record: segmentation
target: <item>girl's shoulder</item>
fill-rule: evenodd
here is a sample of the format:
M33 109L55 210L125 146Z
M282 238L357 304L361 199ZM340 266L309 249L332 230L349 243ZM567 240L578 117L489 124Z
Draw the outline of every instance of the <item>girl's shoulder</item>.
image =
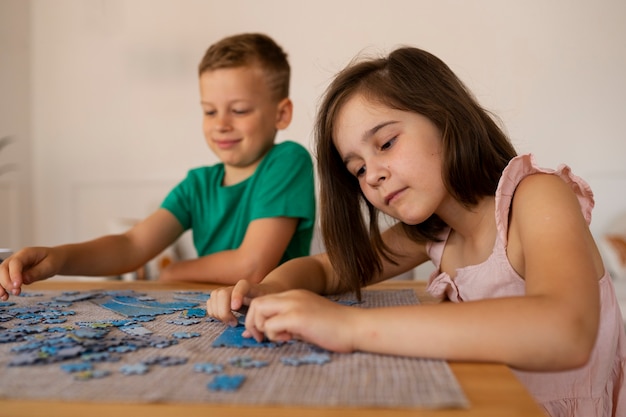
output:
M555 169L543 168L537 165L532 154L518 156L511 161L504 171L496 195L497 215L506 227L507 219L512 214L508 211L518 208L531 209L543 206L549 206L553 209L568 207L581 211L587 223L591 222L591 212L594 206L593 192L587 182L573 173L568 165L563 164Z

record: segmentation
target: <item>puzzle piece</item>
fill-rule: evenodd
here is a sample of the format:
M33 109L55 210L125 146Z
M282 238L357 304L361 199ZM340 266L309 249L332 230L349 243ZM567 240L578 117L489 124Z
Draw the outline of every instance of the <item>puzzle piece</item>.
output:
M185 310L180 313L180 317L185 318L204 318L207 314L205 309L199 308L190 308L192 309Z
M90 299L102 297L103 293L100 291L96 291L82 292L73 291L71 292L65 292L61 295L54 298L53 297L53 301L67 303L71 303L79 301L89 300Z
M200 320L196 319L186 319L182 318L180 319L168 320L167 323L185 326L192 325L200 323Z
M148 365L153 365L157 364L163 366L171 366L182 365L187 363L188 359L183 357L165 356L153 356L142 361L143 364Z
M229 359L229 364L235 367L247 369L248 368L258 368L267 366L269 363L268 361L256 360L249 356L236 356Z
M227 327L212 344L213 347L232 347L239 348L276 347L277 343L268 341L258 342L253 338L244 338L242 334L245 329L243 326L237 326L235 327Z
M110 372L105 370L97 370L91 369L93 370L87 370L74 373L74 379L78 380L82 380L84 381L92 379L102 378L107 376L110 375Z
M85 362L79 362L77 363L70 363L61 365L61 369L66 372L69 373L81 372L93 370L93 366L91 363Z
M199 372L210 374L220 373L223 372L224 366L220 364L216 364L208 362L204 363L198 363L194 365L194 371Z
M191 301L196 301L194 302L205 304L210 297L210 293L194 291L176 291L173 299L177 299Z
M330 355L327 353L321 353L315 352L309 354L297 357L296 356L284 357L281 358L281 362L286 365L294 366L298 366L308 364L313 364L322 365L326 363L330 362Z
M221 374L215 376L211 382L206 386L212 391L235 391L242 385L245 380L245 375L238 374L236 375L229 375Z
M96 352L94 353L88 353L81 355L81 360L89 362L116 362L120 360L120 356L112 355L108 352Z
M201 336L200 335L200 333L194 332L176 332L171 335L177 339L187 339L197 337Z
M120 330L128 334L134 335L137 336L143 336L152 334L152 331L148 329L143 326L136 324L130 324L128 325L119 327Z
M147 373L149 370L149 366L143 363L136 363L138 364L133 364L125 365L120 368L120 372L124 374L125 375L141 375Z

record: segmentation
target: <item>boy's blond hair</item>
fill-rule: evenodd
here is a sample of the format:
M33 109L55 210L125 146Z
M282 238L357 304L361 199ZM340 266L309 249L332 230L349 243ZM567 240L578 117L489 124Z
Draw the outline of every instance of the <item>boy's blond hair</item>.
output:
M245 33L224 38L209 47L201 61L198 68L198 74L223 68L232 68L257 65L265 73L269 88L273 92L275 100L281 100L288 97L289 93L290 71L290 66L287 59L287 55L279 45L273 39L266 35L258 33Z

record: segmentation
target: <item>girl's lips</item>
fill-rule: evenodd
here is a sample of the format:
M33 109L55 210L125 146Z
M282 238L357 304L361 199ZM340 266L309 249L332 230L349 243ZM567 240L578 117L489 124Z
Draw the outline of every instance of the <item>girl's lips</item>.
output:
M403 189L395 191L389 194L385 197L385 204L388 205L400 195L406 188L403 188Z

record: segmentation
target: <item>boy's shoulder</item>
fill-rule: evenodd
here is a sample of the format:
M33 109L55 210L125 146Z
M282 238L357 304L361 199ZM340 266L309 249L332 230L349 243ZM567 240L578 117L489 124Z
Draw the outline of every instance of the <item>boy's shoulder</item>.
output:
M198 181L200 178L203 182L206 181L219 180L223 177L224 169L224 164L218 161L216 164L210 165L199 166L189 169L187 173L187 181Z
M310 158L309 151L302 145L296 142L288 140L283 142L277 143L274 146L271 153L276 154L288 154L292 155L299 154L308 156Z

